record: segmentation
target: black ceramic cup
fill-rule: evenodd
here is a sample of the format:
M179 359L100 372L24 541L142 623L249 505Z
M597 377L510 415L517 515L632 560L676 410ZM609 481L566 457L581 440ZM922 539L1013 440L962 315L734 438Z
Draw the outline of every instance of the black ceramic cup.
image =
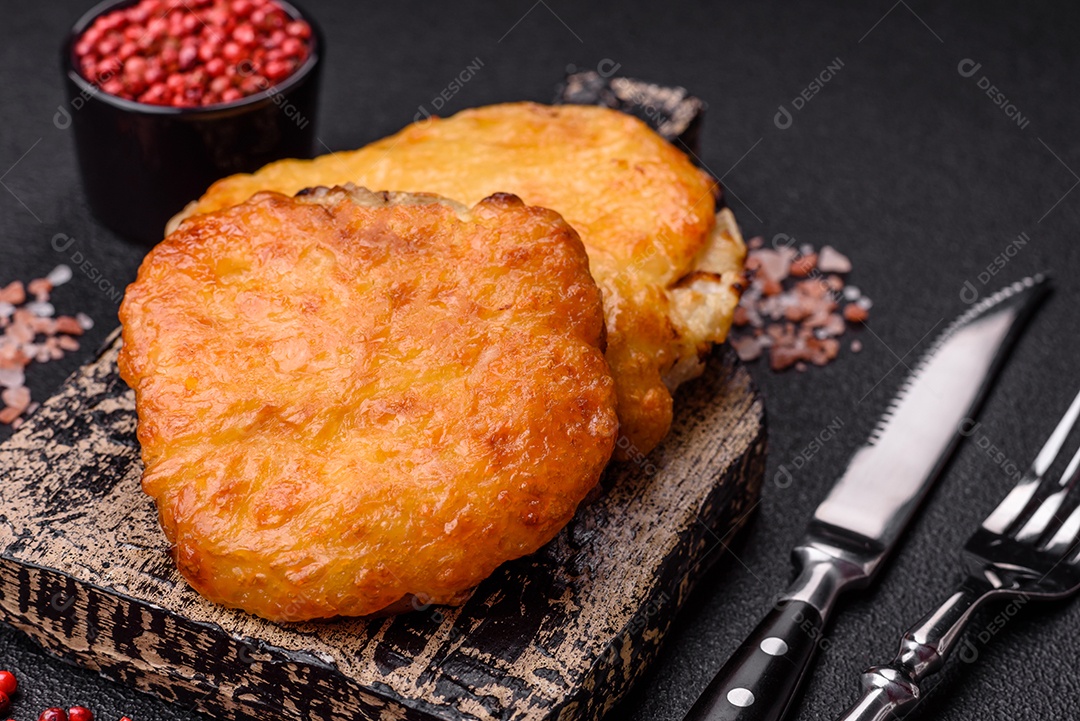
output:
M182 108L144 104L105 93L79 74L73 48L84 31L103 13L136 4L137 0L107 0L80 17L63 45L62 58L68 105L60 108L54 122L72 125L84 188L92 212L106 227L135 242L154 244L163 238L166 221L218 179L237 172L250 172L274 160L289 157L312 157L315 140L315 122L321 57L325 47L322 33L311 17L289 2L277 1L293 17L305 19L312 27L309 58L290 76L279 83L234 102L194 108ZM237 65L243 73L244 60Z

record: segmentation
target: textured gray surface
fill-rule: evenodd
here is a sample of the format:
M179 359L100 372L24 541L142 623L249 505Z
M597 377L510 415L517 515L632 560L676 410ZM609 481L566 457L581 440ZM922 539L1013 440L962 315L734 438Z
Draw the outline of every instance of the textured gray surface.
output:
M331 44L318 134L330 148L354 147L406 125L477 56L485 65L445 107L449 110L510 99L546 100L568 64L585 69L610 59L625 74L686 86L710 104L702 135L702 159L738 197L728 197L748 235L784 233L814 244L833 243L856 263L852 280L876 300L863 352L803 374L772 375L760 365L751 368L768 397L771 461L758 518L691 599L652 670L612 719L677 720L788 578L787 553L809 514L900 381L909 352L938 321L962 311L965 281L982 290L1045 268L1057 274L1057 289L1021 343L984 410L980 440L1016 464L1027 462L1077 389L1080 244L1076 244L1080 193L1068 193L1080 170L1080 140L1075 129L1080 100L1071 88L1080 66L1080 9L1065 3L960 2L941 7L928 2L819 4L778 2L723 4L519 2L499 6L477 2L433 9L417 3L310 2ZM75 173L71 135L52 126L62 96L55 52L65 29L89 2L56 2L9 7L2 27L0 173L9 192L0 187L0 281L35 276L78 249L108 283L121 287L132 279L140 254L95 224L87 213ZM954 580L953 550L1012 482L991 453L968 441L877 587L846 604L796 715L801 719L829 719L854 697L858 671L892 654L899 631ZM977 634L994 616L976 620L977 664L952 663L916 719L1072 719L1080 694L1074 660L1080 649L1080 604L1027 607L983 645ZM28 641L0 630L0 660L27 680L16 718L24 719L51 703L84 701L107 719L192 719L197 717L44 658ZM99 340L111 326L116 304L80 271L56 296L60 311L86 310L99 321ZM837 417L844 425L781 489L770 480ZM781 131L773 118L838 57L844 65ZM35 370L30 383L42 398L93 352L89 344L81 354ZM978 277L1023 231L1031 239L985 287ZM977 86L984 76L1030 120L1022 129ZM49 240L58 232L78 239L66 253L54 252ZM957 64L969 58L982 65L973 77L961 77Z

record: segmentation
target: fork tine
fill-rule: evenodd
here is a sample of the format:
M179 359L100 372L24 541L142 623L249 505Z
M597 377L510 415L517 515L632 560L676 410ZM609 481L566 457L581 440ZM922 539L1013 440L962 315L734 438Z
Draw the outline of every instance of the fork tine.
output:
M1066 487L1045 498L1021 529L1016 533L1015 538L1019 543L1035 543L1046 531L1054 520L1068 492Z
M1080 448L1070 461L1060 481L1062 488L1051 496L1035 513L1018 536L1018 540L1030 540L1022 537L1038 516L1044 516L1043 507L1047 506L1051 498L1060 497L1050 515L1046 517L1046 524L1035 534L1036 538L1044 532L1048 524L1056 515L1064 498L1071 490L1080 476L1077 472L1080 467ZM1080 506L1078 506L1055 533L1045 547L1049 551L1063 554L1075 543L1080 535Z
M1002 534L1024 514L1037 492L1045 474L1060 452L1061 448L1080 416L1080 393L1078 393L1030 467L1023 475L1018 483L992 513L983 521L982 527L991 533Z
M1036 458L1031 468L1037 476L1043 476L1052 464L1080 415L1080 393L1078 393L1063 417Z
M1080 505L1070 515L1046 545L1045 550L1052 555L1061 556L1070 550L1080 537Z
M1080 464L1080 449L1071 459L1059 482L1059 489L1043 501L1016 535L1016 540L1024 543L1037 541L1046 531L1054 520L1061 506L1076 480L1076 472Z

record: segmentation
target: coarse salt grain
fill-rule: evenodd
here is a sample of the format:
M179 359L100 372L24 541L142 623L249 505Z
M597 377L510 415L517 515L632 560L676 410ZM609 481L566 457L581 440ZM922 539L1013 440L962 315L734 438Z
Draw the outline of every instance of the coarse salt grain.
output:
M7 407L15 408L21 413L28 407L31 401L29 389L24 386L15 386L4 390L0 395L0 399L4 402Z
M826 245L821 250L819 254L818 266L823 272L830 273L847 273L851 271L852 267L851 263L848 257L840 253L830 246Z
M848 258L828 245L816 252L811 244L802 244L797 250L787 247L775 249L764 248L764 239L758 237L748 240L749 254L746 263L749 284L733 317L732 346L743 361L751 361L768 352L770 368L777 370L793 367L800 371L806 370L809 364L824 365L837 357L841 347L839 337L847 331L849 323L856 324L866 320L871 303L856 286L846 286L840 274L849 272L852 267Z
M45 278L55 287L62 285L68 282L72 279L72 271L69 266L62 264L55 267Z
M26 287L27 292L32 295L39 301L47 301L49 298L49 294L53 288L52 284L45 278L38 278L29 282Z
M69 266L59 265L43 278L36 278L25 285L20 281L14 281L0 288L0 369L0 422L16 428L21 424L25 414L33 412L39 405L31 400L29 389L25 385L25 369L32 362L46 362L62 358L66 353L79 350L80 344L76 337L93 327L93 320L83 313L54 318L56 311L48 297L55 286L68 282L72 275ZM28 302L28 293L33 299Z
M25 305L26 309L30 311L34 315L40 317L52 317L55 313L55 307L50 303L42 301L35 301Z
M0 300L15 305L19 305L25 302L26 297L24 284L20 281L14 281L1 289L0 290Z
M24 371L20 368L0 368L0 386L8 388L21 387L25 381Z

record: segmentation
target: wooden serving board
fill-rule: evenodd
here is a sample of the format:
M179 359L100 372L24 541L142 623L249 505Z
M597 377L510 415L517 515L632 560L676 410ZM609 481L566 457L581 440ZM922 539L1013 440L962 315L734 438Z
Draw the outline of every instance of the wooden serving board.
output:
M614 465L606 474L597 497L583 506L569 526L537 554L504 565L459 608L431 607L391 618L279 625L207 602L190 589L175 570L151 500L141 492L134 398L116 372L116 337L99 359L76 374L0 450L0 619L28 634L49 652L115 680L225 718L421 721L596 719L616 703L655 656L664 633L700 575L752 509L765 465L764 407L746 371L726 346L714 352L705 375L680 391L672 436L645 461Z

